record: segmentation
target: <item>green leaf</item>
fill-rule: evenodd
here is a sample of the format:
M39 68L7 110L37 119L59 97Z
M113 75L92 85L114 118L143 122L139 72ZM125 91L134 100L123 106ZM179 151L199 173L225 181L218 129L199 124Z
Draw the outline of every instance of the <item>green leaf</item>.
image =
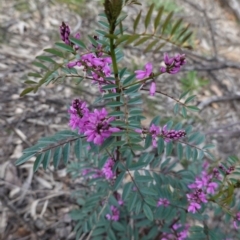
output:
M160 116L157 116L153 118L149 126L149 127L153 124L158 126L160 121Z
M51 156L51 150L47 150L49 151L45 152L43 161L42 162L44 170L46 170L49 164L49 163Z
M198 145L204 142L205 140L205 135L204 134L200 134L195 141L195 144Z
M181 24L183 19L182 18L178 20L174 25L171 32L171 36L174 34Z
M101 237L98 235L101 235L106 232L106 229L104 228L97 228L93 230L92 237L98 236Z
M36 154L37 150L36 152L32 152L24 154L17 160L15 164L17 165L17 166L26 162L27 161Z
M34 87L30 87L25 89L20 93L20 97L22 97L28 93L34 90Z
M181 30L177 38L178 39L179 39L185 34L189 27L189 25L187 26L183 29Z
M141 16L142 11L141 10L134 21L133 28L134 34L136 31L136 29L139 23Z
M39 154L36 159L34 163L33 168L34 172L36 172L41 164L43 160L44 154Z
M121 95L119 94L121 93L107 93L109 94L105 94L103 97L103 99L108 99L115 98Z
M173 110L175 115L179 112L179 105L180 104L176 103Z
M186 147L186 159L189 160L191 159L192 155L192 151L190 146L188 144Z
M119 72L119 76L121 80L125 74L127 70L126 66L125 68L124 68Z
M164 42L160 44L154 51L154 53L158 53L159 50L164 46L165 46L166 42Z
M129 94L131 94L138 91L141 85L139 84L132 86L128 88L123 92L128 95Z
M50 53L59 57L64 58L64 54L60 51L53 48L46 48L48 49L44 49L44 51Z
M116 89L118 86L114 84L108 84L110 85L103 86L102 89L103 90Z
M149 220L152 221L153 221L153 213L151 209L148 205L144 203L143 208L144 213Z
M166 18L163 24L162 29L162 33L164 33L165 29L166 29L169 22L173 15L173 11L171 11Z
M33 64L31 65L33 65L37 67L41 68L45 70L49 70L48 69L45 65L40 62L35 61L31 63Z
M198 112L200 109L198 107L194 106L187 106L187 109L191 111Z
M166 146L166 154L167 156L171 155L171 153L173 149L173 145L172 141L171 141L167 143Z
M110 25L106 22L100 21L97 22L103 27L107 29L109 29Z
M186 104L193 100L196 96L197 95L193 95L189 97L185 100L184 104Z
M100 149L101 151L107 148L114 142L115 142L115 137L114 137L110 136L112 137L107 138L101 146Z
M132 163L129 167L129 170L138 170L143 168L147 166L148 164L148 162L143 162L138 160L138 162L136 162Z
M140 96L141 97L136 97L131 99L128 101L128 105L142 104L142 97Z
M53 156L53 164L55 169L57 169L58 166L62 155L62 146L61 148L60 146L56 148Z
M147 28L148 27L151 20L152 15L154 7L154 4L151 4L151 5L146 16L145 21L145 32Z
M157 38L156 40L154 40L144 49L144 53L145 53L151 50L159 41Z
M164 149L164 142L163 138L159 138L158 141L158 147L157 145L158 151L158 155L162 154L162 153Z
M189 32L181 41L182 44L186 42L191 36L193 33L194 32Z
M131 35L126 42L125 45L128 45L135 41L135 40L139 38L140 35L138 34L133 34L135 35Z
M134 44L134 46L138 46L142 44L148 40L149 39L151 38L149 37L144 37L142 38Z
M182 159L183 153L183 148L181 143L177 143L177 155L180 161Z
M210 149L215 148L215 145L213 144L209 144L205 145L202 149L204 150L205 149Z
M106 105L106 106L111 107L118 107L123 105L123 103L122 102L114 101L110 101L112 102L108 102Z
M37 84L37 82L31 80L27 80L23 83L28 84Z
M56 42L55 45L59 48L72 53L73 52L74 52L73 48L70 46L64 43L58 42Z
M114 191L118 190L119 186L120 186L125 175L125 172L121 172L116 179L113 187L113 191Z
M38 73L34 73L30 72L29 74L28 72L28 76L32 77L41 78L42 76Z
M108 116L112 116L119 117L125 115L124 112L120 111L116 111L109 113Z
M149 134L147 134L147 136L145 140L145 144L144 148L146 149L150 147L152 143L152 136Z
M160 22L164 8L163 6L159 8L158 13L155 19L154 24L154 31L155 33L157 29L160 23Z
M80 40L72 37L69 37L69 39L70 41L78 46L83 47L81 48L87 49L85 44Z
M122 198L124 201L127 200L127 199L129 195L132 190L132 184L133 183L129 182L125 184L123 188Z
M67 142L63 148L63 161L66 166L67 163L69 158L70 152L70 144L68 141L68 144Z
M120 43L121 43L129 39L131 35L120 35L122 36L118 38L115 43L117 47Z
M126 86L131 83L134 78L135 80L135 75L136 77L135 73L129 76L125 79L123 81L123 86Z
M81 138L79 139L75 142L74 151L77 158L79 161L81 158L82 146L82 142Z
M186 96L190 91L190 89L186 91L180 95L179 100L180 100Z
M182 114L184 118L187 118L187 114L186 109L185 107L182 107Z
M56 63L51 57L47 56L38 56L35 58L41 61L44 61L56 64ZM28 76L30 76L29 73ZM41 78L41 75L40 76Z
M125 229L124 225L117 221L113 221L112 224L113 228L118 231L123 232L125 232L126 229ZM106 230L105 231L106 233Z
M136 202L138 198L138 193L137 192L133 192L133 193L130 198L128 202L128 210L131 211L134 209Z

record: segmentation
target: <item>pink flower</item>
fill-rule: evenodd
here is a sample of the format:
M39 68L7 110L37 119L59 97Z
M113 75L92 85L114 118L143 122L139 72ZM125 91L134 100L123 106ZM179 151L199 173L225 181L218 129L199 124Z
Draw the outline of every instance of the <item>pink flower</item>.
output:
M236 215L236 217L233 223L234 228L237 229L238 229L238 225L240 221L240 213L239 211Z
M179 72L180 71L180 67L186 63L185 56L185 54L179 55L181 54L176 54L175 57L170 58L167 53L164 53L164 62L166 66L167 67L162 67L160 68L160 72L164 73L167 72L171 74L175 74Z
M170 203L168 199L164 198L160 198L157 203L157 207L158 207L162 205L165 207L167 207Z
M153 147L157 147L157 137L160 133L160 128L157 126L153 124L152 124L150 128L149 127L149 131L152 136L152 143Z
M210 182L207 186L207 193L214 194L216 189L218 186L218 184L214 182Z
M120 129L113 127L110 125L110 122L114 120L114 118L108 118L107 115L108 114L105 108L103 108L100 110L95 109L93 113L89 113L88 117L88 121L89 121L86 127L86 132L85 130L84 134L87 138L88 143L89 142L92 142L97 145L101 145L107 137L108 138L112 133L117 132L120 130Z
M156 91L156 84L154 80L151 84L150 89L150 96L154 96Z
M188 212L197 213L195 212L201 208L201 205L195 202L191 202L188 208Z
M114 179L112 178L116 175L115 174L112 170L112 169L114 165L114 162L110 157L105 164L102 169L102 173L104 174L105 178L109 180L110 179Z
M106 214L106 218L109 220L118 221L120 217L120 211L117 209L118 208L112 205L110 208L111 210L111 214Z
M152 73L152 68L153 68L151 63L147 63L145 66L145 70L137 70L135 71L136 75L137 80L138 79L141 79L149 77Z
M64 43L68 45L69 45L71 44L69 38L70 33L70 29L68 25L66 25L63 21L62 24L60 27L60 33L62 41L66 42Z

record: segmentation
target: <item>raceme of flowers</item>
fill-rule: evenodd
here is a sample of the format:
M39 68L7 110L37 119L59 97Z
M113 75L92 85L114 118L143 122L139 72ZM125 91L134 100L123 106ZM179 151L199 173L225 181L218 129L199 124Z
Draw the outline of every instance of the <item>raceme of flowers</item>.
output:
M92 176L92 178L97 178L104 177L108 180L110 180L114 178L116 174L115 173L113 170L114 162L112 158L109 158L101 169L87 168L82 171L82 175L85 176L89 174L93 175ZM120 202L119 204L121 205Z
M173 57L169 57L167 53L165 53L164 56L164 62L166 66L167 67L162 67L160 68L160 72L163 73L175 74L179 72L181 67L182 66L186 63L185 56L185 54L177 54ZM151 63L147 63L145 66L145 70L135 70L136 78L140 80L147 78L151 78L153 79L151 83L150 90L150 95L153 96L155 95L156 89L156 83L154 79L153 69L153 65Z
M189 227L190 226L186 224L184 227L182 224L175 223L172 227L171 226L173 232L174 232L174 234L172 233L163 233L161 237L161 240L184 240L188 238ZM183 229L182 231L179 229Z
M167 130L167 125L164 125L162 129L161 127L154 125L156 124L152 124L149 129L149 131L138 129L134 130L139 133L147 133L151 134L152 138L152 143L153 147L157 147L157 138L162 136L165 142L169 142L172 140L178 140L186 136L186 134L185 130Z
M115 118L113 117L107 117L108 113L106 109L104 107L100 110L95 109L92 113L86 106L85 102L78 99L74 99L76 100L73 100L72 104L69 110L70 116L70 120L69 124L72 129L78 129L79 133L83 134L86 136L87 142L92 142L97 145L101 145L104 141L105 139L109 137L112 133L120 131L120 129L115 127L111 127L111 121L115 120Z
M188 211L189 212L196 213L197 211L201 209L201 205L202 203L206 203L208 202L207 197L208 194L211 195L215 194L216 188L217 190L218 184L213 180L216 180L216 172L217 174L216 169L214 169L213 174L209 174L204 170L202 171L201 176L200 176L196 178L194 183L188 185L188 186L192 191L192 192L187 194L188 204L189 202Z
M165 207L169 206L170 203L168 199L164 198L159 198L158 202L157 203L157 207L158 207L162 205Z
M104 58L103 53L102 47L101 43L96 46L92 44L91 47L93 51L85 54L78 59L70 62L67 65L68 68L71 68L83 66L85 71L86 71L89 78L90 76L94 84L98 84L100 92L103 92L102 87L111 81L104 79L111 76L111 64L112 62L111 57L105 56ZM175 74L179 72L181 67L186 63L185 56L184 54L177 54L173 57L169 57L166 52L164 55L164 62L166 66L160 68L160 72L163 73ZM144 70L135 70L136 78L140 80L146 78L152 78L150 89L150 96L154 96L156 91L156 83L154 79L153 69L153 65L151 63L147 63ZM63 22L60 27L60 31L61 39L68 45L73 46L76 51L79 50L79 46L74 44L69 40L70 32L70 27ZM77 33L75 36L76 39L80 39L80 33ZM98 36L94 36L94 40L98 40Z
M185 54L177 54L173 57L169 57L167 53L165 53L164 56L164 62L166 66L167 67L161 67L160 70L163 73L167 72L167 73L171 74L175 74L179 72L182 65L183 66L185 63L186 65Z

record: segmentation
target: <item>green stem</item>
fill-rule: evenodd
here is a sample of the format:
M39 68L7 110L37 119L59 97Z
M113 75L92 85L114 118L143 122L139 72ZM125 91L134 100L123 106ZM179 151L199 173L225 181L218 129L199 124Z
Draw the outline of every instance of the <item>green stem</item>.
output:
M110 50L112 61L113 70L115 79L115 82L117 86L117 90L116 88L117 93L121 93L120 84L120 80L118 74L118 68L115 51L115 47L116 47L114 43L114 39L112 38L110 38ZM119 161L120 159L120 148L118 145L116 152L116 161ZM111 26L109 32L110 34L114 34L115 26L115 21ZM121 137L119 135L117 138L116 136L116 142L121 141ZM118 96L117 98L116 96L116 101L120 102L120 96ZM119 107L116 107L116 111L120 111L121 110L119 105ZM119 117L116 118L119 119ZM117 173L118 175L118 170Z
M124 86L123 90L124 88L124 90L131 86L137 85L138 84L142 84L151 79L152 81L153 78L158 76L162 74L163 73L157 73L159 74L154 74L154 76L148 77L139 81L137 81L126 86Z

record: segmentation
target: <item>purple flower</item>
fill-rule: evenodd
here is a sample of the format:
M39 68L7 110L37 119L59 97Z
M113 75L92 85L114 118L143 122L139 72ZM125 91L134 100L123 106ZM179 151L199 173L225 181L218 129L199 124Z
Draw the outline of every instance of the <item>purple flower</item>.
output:
M162 205L165 207L167 207L170 203L168 199L164 198L159 198L158 202L157 203L157 207L158 207Z
M185 240L188 236L189 225L185 224L187 225L185 225L183 230L179 232L177 231L177 240ZM183 227L182 224L181 224L175 223L177 224L174 224L172 228L176 231L176 230Z
M138 79L141 79L149 77L152 73L152 68L153 68L151 63L147 63L145 66L145 70L137 70L135 71L136 75L137 80Z
M156 91L156 84L154 80L151 84L150 89L150 96L154 96Z
M161 133L162 137L163 137L165 142L168 142L172 140L180 140L178 139L182 138L186 136L186 134L185 130L167 130L167 126L166 125L162 128Z
M214 194L216 189L218 186L218 184L214 182L210 182L209 184L208 182L207 189L207 193Z
M86 106L86 102L82 101L78 99L76 99L72 101L72 104L68 112L70 113L70 119L69 124L72 129L78 129L80 133L83 133L85 129L86 123L88 122L88 118L89 110Z
M153 123L149 129L149 131L152 136L152 143L153 147L157 147L157 137L160 133L160 127L159 127L155 125Z
M111 214L106 214L106 218L109 220L116 221L118 221L120 217L120 211L117 209L118 208L112 205L110 208L111 210Z
M233 223L235 229L238 229L238 227L240 220L240 213L239 211L236 215L235 219Z
M164 53L164 62L166 66L167 67L162 67L160 68L160 72L164 73L167 72L171 74L175 74L179 72L182 65L184 65L186 62L185 58L185 54L176 54L175 57L170 58L167 53Z
M81 36L80 33L76 33L74 37L77 39L80 39ZM77 50L81 47L77 45L74 45L74 49Z
M107 116L108 113L104 107L100 110L95 109L94 112L88 114L88 121L89 121L85 127L87 129L84 131L84 135L88 138L87 139L88 142L92 142L97 145L101 145L104 141L105 139L109 137L112 133L120 131L120 129L115 127L110 126L110 122L114 120L114 116L109 118Z
M69 62L67 65L68 68L72 68L76 66L78 62L76 61L72 61L74 62Z
M191 202L188 208L188 212L196 213L198 209L199 210L201 207L201 205L195 202Z
M64 43L68 45L69 45L71 44L69 38L70 33L70 29L68 25L66 25L63 21L62 24L60 27L60 33L62 41L66 42Z
M114 165L114 162L110 157L105 164L102 169L102 173L104 174L105 178L109 180L109 179L113 179L115 175L115 174L112 169Z

